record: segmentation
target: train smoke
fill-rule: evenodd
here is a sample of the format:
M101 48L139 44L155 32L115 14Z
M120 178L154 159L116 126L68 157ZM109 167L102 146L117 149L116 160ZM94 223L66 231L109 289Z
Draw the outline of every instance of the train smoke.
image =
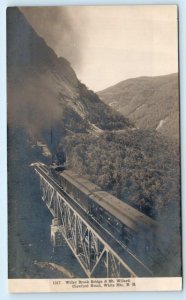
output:
M9 8L7 12L7 72L8 116L8 124L9 128L24 128L30 134L34 136L43 136L50 135L51 129L56 128L58 136L62 129L60 126L64 113L64 108L60 101L60 89L68 96L68 92L72 96L75 92L77 84L77 79L75 74L68 61L62 58L58 59L52 49L47 46L44 40L37 35L18 8Z

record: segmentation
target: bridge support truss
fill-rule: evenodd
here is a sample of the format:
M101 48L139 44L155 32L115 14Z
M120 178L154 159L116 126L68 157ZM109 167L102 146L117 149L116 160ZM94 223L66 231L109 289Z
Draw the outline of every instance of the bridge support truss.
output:
M70 248L86 274L89 277L111 277L115 278L122 277L136 277L135 273L128 265L107 243L96 231L74 208L68 201L62 193L58 192L55 188L39 171L35 169L40 179L40 185L42 193L42 199L50 211L53 217L51 228L51 241L54 247L60 246L64 238Z

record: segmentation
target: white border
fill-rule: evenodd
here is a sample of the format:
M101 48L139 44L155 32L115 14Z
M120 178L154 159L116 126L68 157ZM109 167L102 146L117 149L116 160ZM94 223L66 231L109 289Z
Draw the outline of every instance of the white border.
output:
M166 277L160 278L123 278L119 279L109 278L101 278L81 279L54 279L9 279L8 281L9 287L9 291L13 293L38 292L70 292L74 293L85 292L123 292L150 291L182 291L182 277Z

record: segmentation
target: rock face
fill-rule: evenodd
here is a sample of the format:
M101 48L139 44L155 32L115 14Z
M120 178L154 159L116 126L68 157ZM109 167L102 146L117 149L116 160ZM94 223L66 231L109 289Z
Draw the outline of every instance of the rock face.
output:
M99 97L106 103L135 122L136 127L148 129L150 128L155 129L168 136L178 139L179 133L179 106L178 83L178 73L169 75L154 77L143 77L126 80L121 82L98 93Z
M20 11L16 8L9 8L7 15L7 39L8 43L7 47L8 81L8 121L9 125L25 127L29 134L38 139L45 139L49 145L52 133L53 145L58 145L61 136L67 132L85 132L105 130L123 129L132 127L132 124L122 115L114 111L108 106L100 100L98 96L92 91L88 90L78 79L74 71L67 60L61 57L58 58L52 49L48 47L44 40L36 34Z

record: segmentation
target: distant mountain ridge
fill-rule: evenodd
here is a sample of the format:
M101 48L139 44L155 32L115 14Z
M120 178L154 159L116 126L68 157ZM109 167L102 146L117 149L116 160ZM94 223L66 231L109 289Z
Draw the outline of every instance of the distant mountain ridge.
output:
M154 77L141 77L122 81L117 84L102 91L98 92L100 99L118 111L126 116L135 123L137 127L145 129L154 129L170 137L178 139L179 133L179 98L178 77L178 73Z

